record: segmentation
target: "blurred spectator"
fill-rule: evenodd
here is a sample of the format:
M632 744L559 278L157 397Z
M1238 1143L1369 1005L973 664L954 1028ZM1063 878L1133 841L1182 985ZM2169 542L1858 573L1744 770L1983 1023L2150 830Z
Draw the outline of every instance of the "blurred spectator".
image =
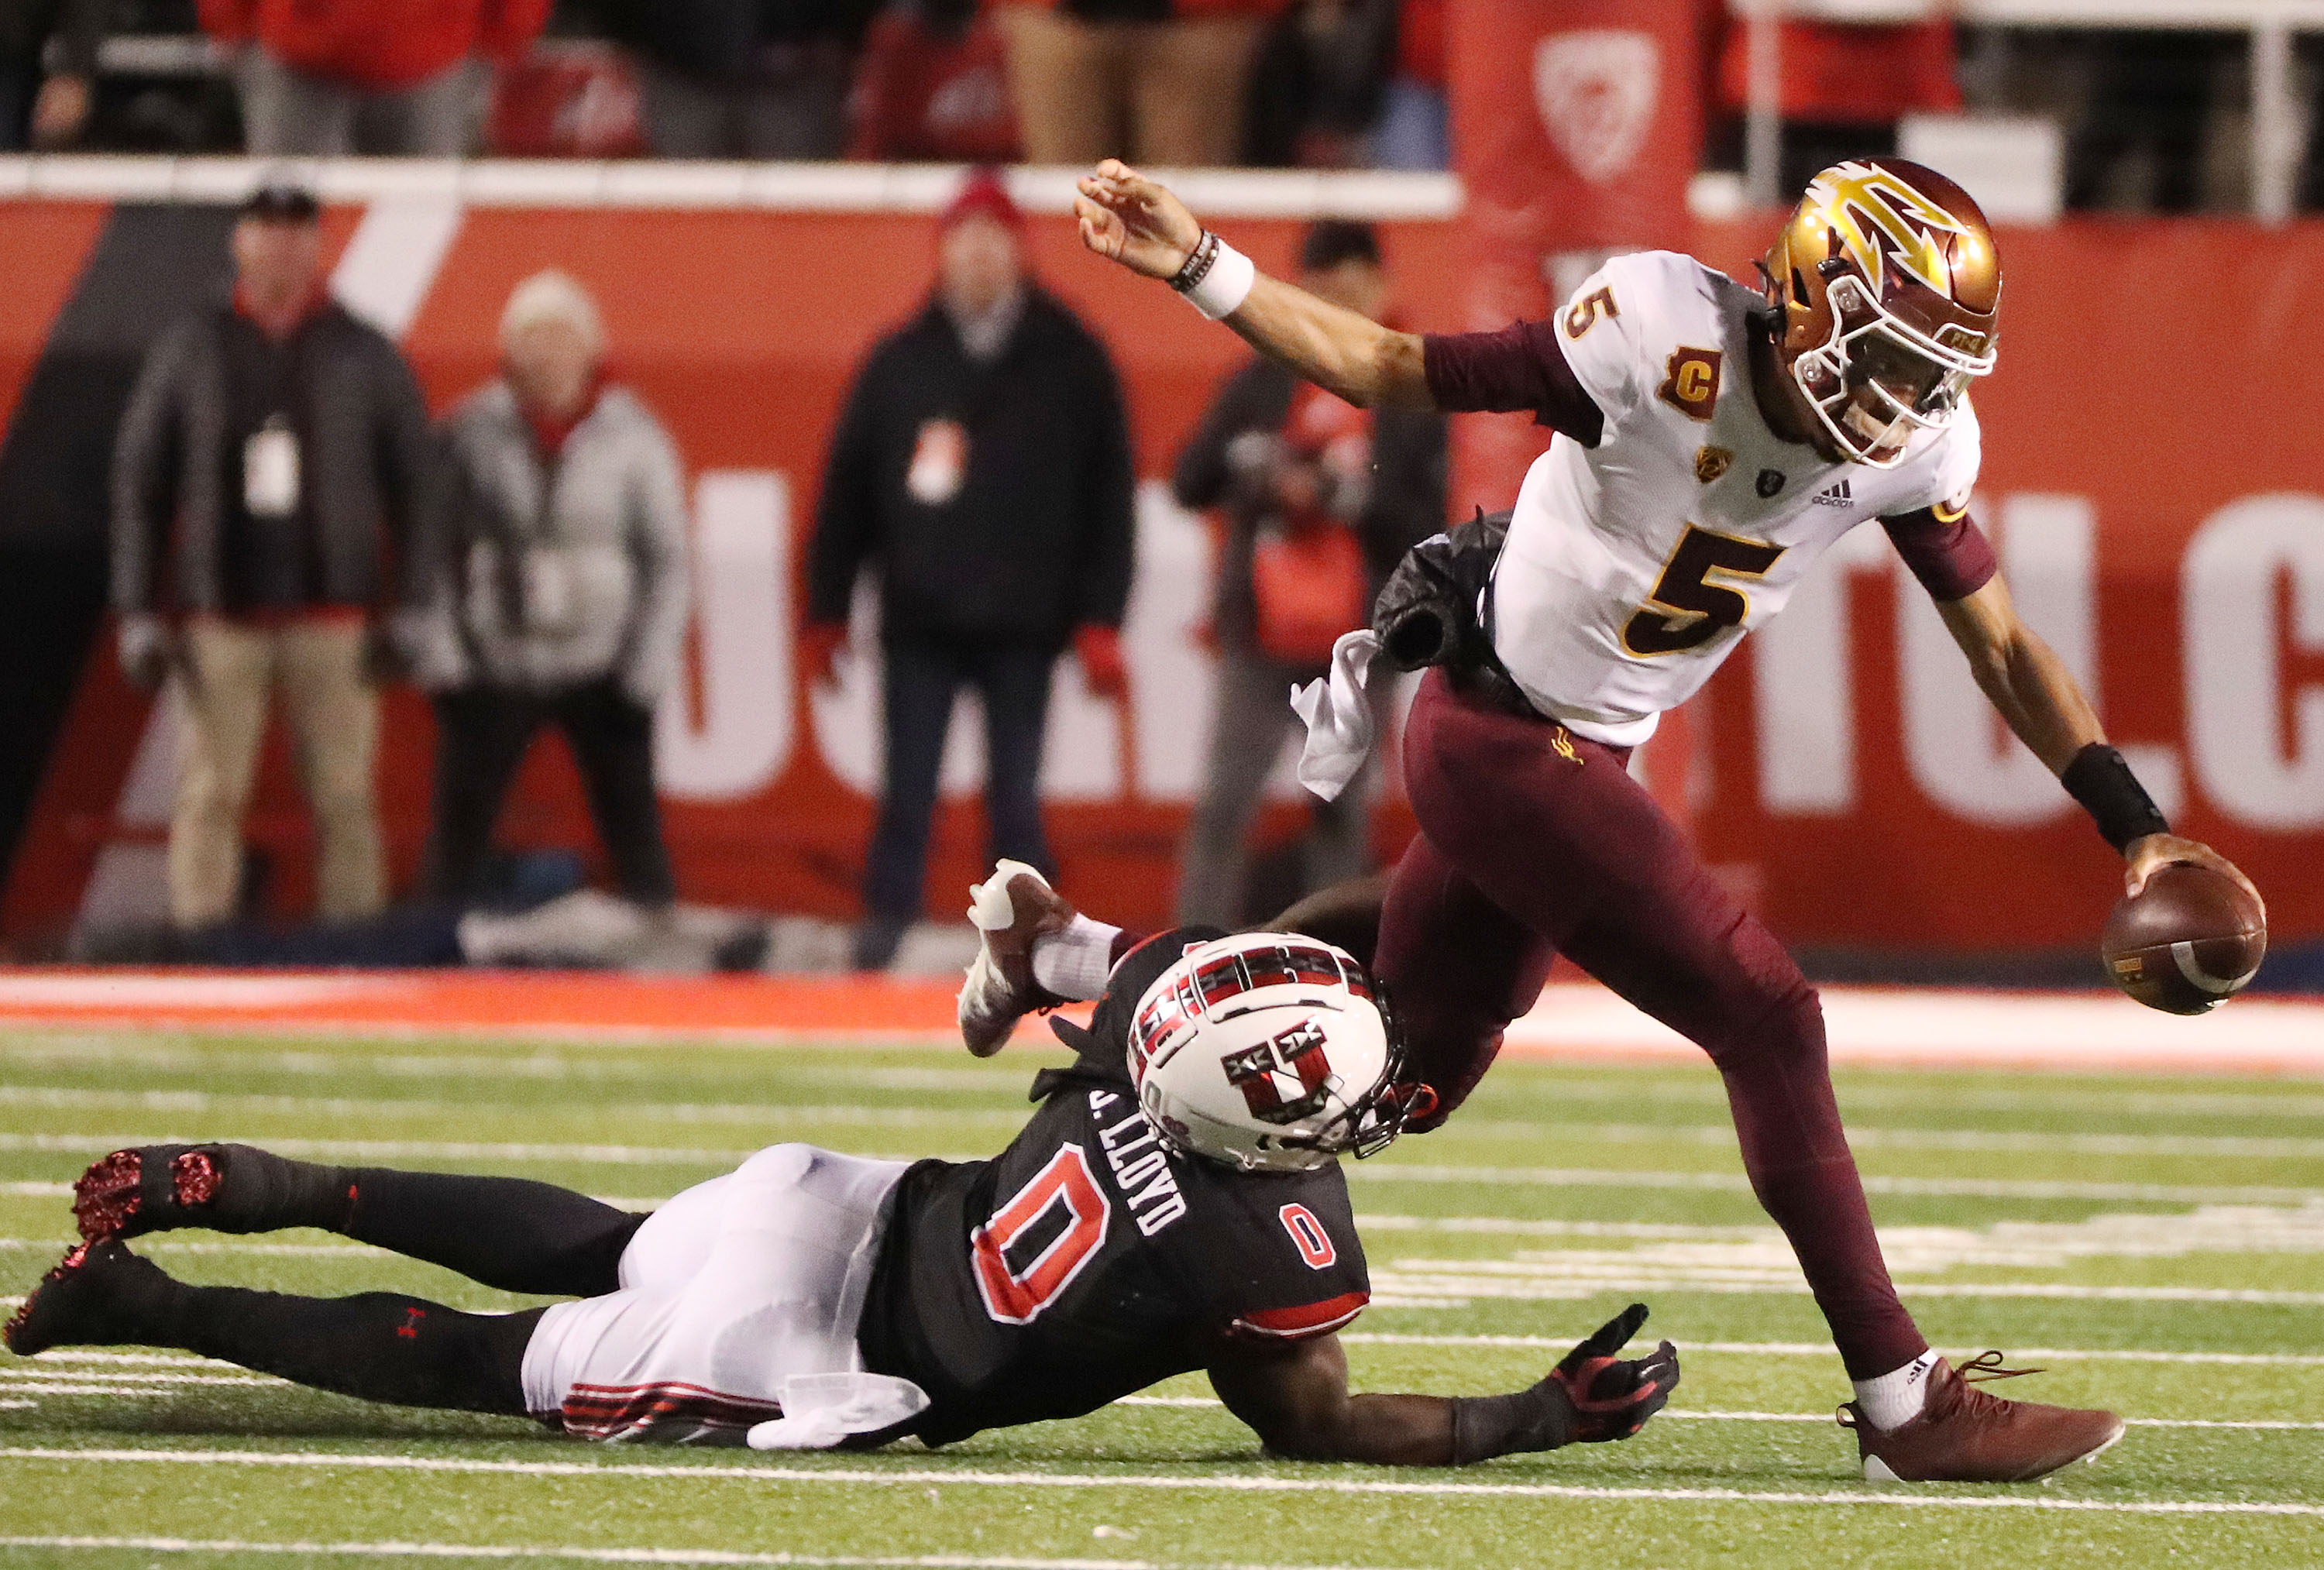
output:
M922 909L927 844L954 696L965 684L981 693L986 722L991 853L1051 868L1037 793L1053 666L1070 639L1093 691L1119 697L1125 684L1118 636L1132 569L1133 473L1125 411L1117 375L1102 345L1067 309L1027 278L1021 217L995 175L982 170L969 179L941 217L936 295L918 318L879 343L860 371L832 444L810 558L807 667L833 681L858 572L875 563L881 574L886 782L868 858L856 958L860 969L883 968Z
M1346 168L1362 165L1370 151L1368 133L1380 115L1396 50L1399 0L1302 0L1277 19L1262 44L1249 93L1243 162L1261 167Z
M605 159L637 157L646 151L642 132L643 115L633 63L628 52L604 40L566 38L542 41L523 59L497 73L483 138L489 156Z
M821 160L839 157L847 139L847 97L855 55L880 0L630 0L607 7L616 32L638 51L648 144L656 156L672 158Z
M2089 100L2069 141L2066 201L2070 207L2187 213L2205 207L2204 173L2207 134L2213 131L2216 90L2246 46L2240 35L2173 32L2121 32L2097 58Z
M544 25L551 0L198 0L202 28L223 43L240 48L237 66L248 152L260 156L336 156L352 152L389 156L459 157L467 154L484 106L479 58L503 64L522 57Z
M173 669L180 674L187 724L169 852L172 918L181 928L211 925L235 914L242 869L242 825L272 694L281 695L318 833L318 909L327 920L365 917L380 909L385 887L372 774L379 716L373 681L389 646L369 623L380 605L410 602L417 576L405 567L437 501L438 483L424 402L396 346L323 293L318 207L307 190L269 184L248 199L232 235L236 278L233 304L198 312L165 335L148 355L119 427L113 475L112 579L124 667L133 681L152 687Z
M1173 485L1181 506L1221 510L1224 525L1212 624L1218 657L1215 715L1205 784L1188 832L1176 909L1179 923L1237 927L1243 919L1248 833L1264 786L1296 721L1286 699L1292 684L1324 675L1334 638L1368 620L1371 597L1408 547L1444 525L1445 429L1441 415L1402 410L1360 411L1256 356L1225 383L1176 464ZM1370 225L1333 220L1314 225L1302 246L1301 286L1360 315L1379 317L1391 285ZM1313 803L1313 828L1304 849L1305 886L1318 889L1362 871L1367 860L1369 775L1328 803Z
M455 902L478 895L493 830L509 787L540 728L554 723L568 740L622 895L644 905L667 905L676 893L653 782L653 711L680 669L688 598L686 515L678 456L662 427L632 391L603 382L604 336L596 305L570 276L550 270L524 280L509 297L501 325L502 375L469 397L447 420L450 498L431 568L432 634L413 657L419 680L434 693L438 731L432 820L424 880L429 895Z
M872 23L856 75L848 157L867 160L1000 163L1016 161L1022 151L1016 114L1010 94L1004 51L997 27L987 11L954 15L936 6L908 5L890 5Z
M1234 163L1242 151L1247 88L1261 37L1286 0L1001 0L996 16L1001 30L1028 162L1084 166L1108 155L1161 166L1213 166Z
M77 140L88 120L98 46L112 7L110 0L8 0L0 5L0 151L61 147ZM45 71L44 56L52 36L60 45L60 66L52 74Z
M1384 91L1380 115L1371 133L1370 162L1377 169L1408 170L1442 170L1450 167L1451 151L1446 64L1445 0L1403 0L1398 17L1394 64Z
M1793 20L1783 23L1779 42L1783 134L1779 179L1786 200L1797 195L1819 170L1844 159L1895 153L1897 122L1909 112L1957 112L1962 101L1955 73L1955 31L1949 18L1890 25L1872 25ZM1719 71L1721 106L1739 115L1748 107L1748 29L1739 18L1727 17Z

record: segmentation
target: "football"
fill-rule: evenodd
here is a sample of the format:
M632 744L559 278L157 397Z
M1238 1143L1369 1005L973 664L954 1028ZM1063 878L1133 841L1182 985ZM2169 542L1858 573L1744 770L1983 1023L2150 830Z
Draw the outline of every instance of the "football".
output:
M2267 946L2264 922L2257 902L2230 877L2205 867L2178 863L2155 871L2139 895L2124 897L2113 909L2102 934L2101 957L2109 977L2132 998L2148 1006L2181 1015L2206 1013L2246 986L2258 971Z

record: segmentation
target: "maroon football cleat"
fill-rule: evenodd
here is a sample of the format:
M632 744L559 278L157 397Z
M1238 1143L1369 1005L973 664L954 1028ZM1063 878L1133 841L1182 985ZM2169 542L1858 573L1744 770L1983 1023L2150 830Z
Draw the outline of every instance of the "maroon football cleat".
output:
M9 1353L28 1357L59 1345L151 1344L162 1305L174 1285L160 1269L117 1243L76 1244L40 1281L0 1332Z
M2040 1478L2077 1461L2095 1458L2124 1435L2125 1422L2113 1412L2005 1400L1976 1388L1977 1383L2042 1371L2002 1369L2000 1353L1991 1351L1955 1366L1938 1359L1930 1373L1923 1411L1910 1421L1886 1432L1874 1428L1853 1402L1841 1406L1839 1421L1856 1432L1864 1474L1868 1480L1914 1482L2022 1482Z
M1038 937L1065 932L1077 914L1072 904L1056 892L1038 871L1023 863L1004 859L997 863L989 879L973 887L969 920L980 929L981 945L956 999L956 1015L965 1043L975 1056L989 1057L1006 1043L1017 1022L1029 1012L1056 1006L1066 1001L1041 987L1032 975L1033 944Z
M210 1226L214 1222L200 1214L215 1203L223 1180L222 1147L158 1145L116 1151L93 1163L74 1184L73 1211L81 1238L95 1244L183 1226Z

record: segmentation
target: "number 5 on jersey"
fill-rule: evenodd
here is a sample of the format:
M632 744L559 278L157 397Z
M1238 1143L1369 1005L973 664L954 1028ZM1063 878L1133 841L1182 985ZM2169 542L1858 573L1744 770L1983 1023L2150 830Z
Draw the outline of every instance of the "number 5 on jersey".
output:
M1749 598L1741 591L1711 581L1713 574L1746 578L1762 577L1784 553L1784 547L1725 535L1689 524L1648 599L1627 623L1621 638L1626 649L1634 656L1655 656L1702 647L1723 630L1742 625L1749 611Z

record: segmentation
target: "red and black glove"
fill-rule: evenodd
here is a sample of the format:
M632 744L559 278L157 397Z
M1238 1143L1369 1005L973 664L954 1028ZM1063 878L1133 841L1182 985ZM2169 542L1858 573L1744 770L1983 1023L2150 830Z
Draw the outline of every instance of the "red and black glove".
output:
M847 645L850 631L846 623L810 621L801 629L798 646L802 667L811 681L835 689L840 684L837 663L839 654Z
M1681 1377L1676 1349L1666 1340L1643 1359L1621 1360L1616 1355L1649 1317L1646 1305L1635 1303L1572 1350L1548 1376L1525 1391L1493 1397L1456 1399L1452 1403L1452 1434L1453 1464L1463 1464L1505 1454L1549 1450L1570 1443L1616 1440L1634 1436L1666 1402Z

